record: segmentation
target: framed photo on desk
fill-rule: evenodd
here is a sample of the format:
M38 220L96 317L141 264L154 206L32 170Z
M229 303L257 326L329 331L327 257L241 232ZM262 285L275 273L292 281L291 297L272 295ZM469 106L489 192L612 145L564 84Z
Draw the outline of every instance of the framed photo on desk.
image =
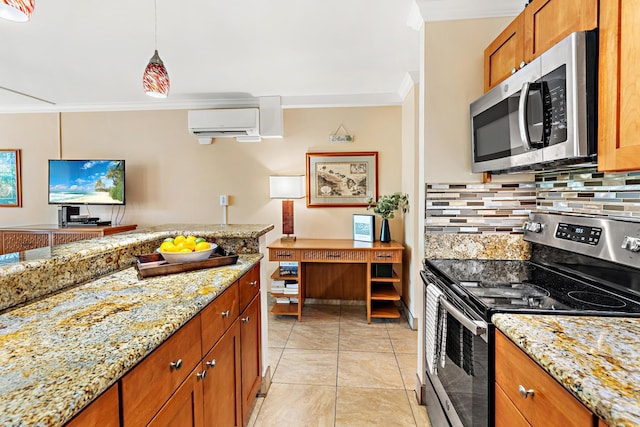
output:
M353 240L357 241L372 242L374 241L374 215L358 214L353 214Z
M307 201L307 207L367 207L369 198L377 199L378 171L377 152L337 152L333 153L306 153Z

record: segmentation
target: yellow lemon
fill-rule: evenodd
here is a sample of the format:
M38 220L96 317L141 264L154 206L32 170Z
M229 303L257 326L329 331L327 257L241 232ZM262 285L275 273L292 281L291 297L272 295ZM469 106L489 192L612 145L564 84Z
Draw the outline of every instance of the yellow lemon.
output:
M188 252L190 252L188 253L192 252L192 250L188 248L183 248L178 251L182 253Z
M195 249L196 245L195 241L187 239L183 242L182 243L183 247L186 248L187 248L192 251Z
M200 242L195 245L195 251L198 251L207 250L211 248L210 244L208 242L204 241L205 242Z
M176 248L173 242L166 241L161 244L160 249L161 252L175 252Z
M197 238L195 237L197 236L190 235L186 237L186 240L189 241L193 241L195 242Z
M183 235L179 235L174 238L174 244L177 245L185 241L186 241L186 237Z

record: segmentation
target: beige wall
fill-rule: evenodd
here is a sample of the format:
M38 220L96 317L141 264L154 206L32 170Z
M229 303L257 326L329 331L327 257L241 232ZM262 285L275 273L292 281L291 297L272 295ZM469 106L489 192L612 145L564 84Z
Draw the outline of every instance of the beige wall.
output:
M507 25L513 18L507 17L425 23L425 36L424 86L425 106L424 116L425 124L425 182L464 183L482 181L482 175L471 173L470 123L469 112L469 104L483 93L483 53L485 48Z
M142 226L169 223L221 223L224 213L219 204L219 194L229 194L228 223L273 223L277 227L266 239L271 241L281 235L281 201L269 199L268 175L284 173L305 173L305 153L329 151L379 151L379 188L381 193L400 191L402 186L401 121L401 106L391 107L292 109L284 111L285 138L281 140L264 140L259 143L240 143L233 139L218 139L211 145L200 145L187 131L187 110L116 112L67 113L61 115L62 137L58 142L58 114L0 115L1 148L22 148L23 186L23 208L0 208L0 222L1 226L50 223L57 222L57 207L47 205L47 158L122 158L126 160L127 205L123 223L136 223ZM306 208L304 199L295 200L295 216L296 235L305 237L350 238L352 234L351 217L352 213L367 213L365 208ZM355 137L354 143L328 143L328 137L342 123ZM89 207L91 214L106 219L112 218L112 208ZM402 220L392 220L392 237L402 239Z

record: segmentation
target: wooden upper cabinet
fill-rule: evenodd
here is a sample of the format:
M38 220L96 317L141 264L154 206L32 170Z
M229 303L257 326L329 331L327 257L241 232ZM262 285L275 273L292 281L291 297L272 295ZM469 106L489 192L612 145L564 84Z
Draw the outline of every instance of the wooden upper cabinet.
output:
M573 32L590 30L598 27L598 0L533 0L485 50L484 55L484 86L485 92L489 90L563 39Z
M524 13L520 13L503 31L484 51L484 88L485 92L489 90L515 72L519 67L524 58Z
M524 9L524 54L526 63L531 61L573 32L590 30L598 27L598 0L535 0Z
M640 169L640 94L640 79L638 79L638 64L640 64L640 27L637 23L640 12L640 3L636 1L610 0L600 0L599 92L598 147L598 170L603 171L623 171Z

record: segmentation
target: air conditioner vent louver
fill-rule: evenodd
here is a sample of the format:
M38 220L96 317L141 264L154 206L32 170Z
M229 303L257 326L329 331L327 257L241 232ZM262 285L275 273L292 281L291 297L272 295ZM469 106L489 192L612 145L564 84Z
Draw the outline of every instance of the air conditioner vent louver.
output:
M191 134L200 138L227 138L242 136L259 136L259 108L236 108L234 109L220 109L198 110L192 110L188 112L188 127Z

